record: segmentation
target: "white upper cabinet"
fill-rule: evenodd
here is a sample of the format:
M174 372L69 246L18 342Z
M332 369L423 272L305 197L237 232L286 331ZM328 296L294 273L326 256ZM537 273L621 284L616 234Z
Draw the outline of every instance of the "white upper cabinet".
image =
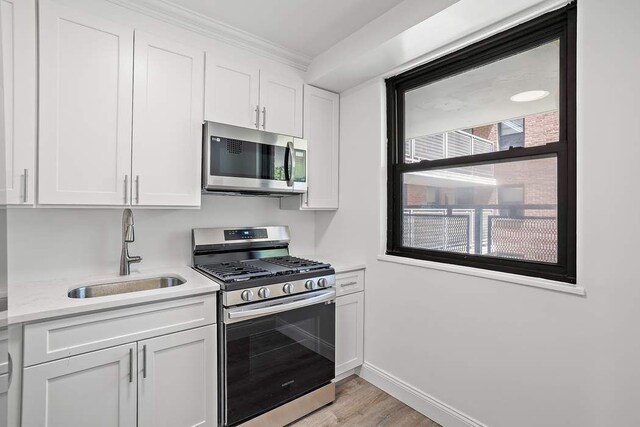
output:
M339 95L328 91L305 85L304 116L304 137L308 142L308 190L304 198L304 207L312 209L338 209L339 149Z
M303 138L308 141L307 151L308 155L307 176L307 192L301 196L286 197L281 199L281 208L297 210L338 210L339 202L338 188L339 184L339 106L340 100L338 94L330 92L307 85L304 85L304 123Z
M302 137L303 116L302 112L303 108L302 104L303 100L303 83L296 79L291 79L266 72L261 71L260 76L260 108L261 118L260 129L275 133L294 136L298 137Z
M257 67L241 63L218 59L213 53L207 55L205 94L205 120L210 121L298 137L302 137L303 111L303 79L291 78L268 72Z
M135 64L133 114L133 195L132 204L151 206L199 206L201 193L201 160L203 108L204 51L170 42L160 38L136 31L135 36Z
M4 95L3 99L6 158L6 203L11 204L33 204L35 199L35 160L36 138L36 101L36 0L0 0L0 11L2 35L2 71Z
M205 107L205 120L249 128L259 128L259 95L260 73L259 69L244 64L218 60L212 57L214 55L207 55L206 64Z
M131 144L133 57L133 29L78 10L67 8L50 0L40 0L40 22L39 173L39 203L46 204L121 205L128 204L126 187L131 169Z

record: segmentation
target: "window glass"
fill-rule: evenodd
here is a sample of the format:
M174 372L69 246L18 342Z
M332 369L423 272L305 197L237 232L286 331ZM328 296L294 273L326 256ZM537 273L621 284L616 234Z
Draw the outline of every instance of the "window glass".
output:
M505 162L478 166L456 167L408 173L403 174L403 246L407 247L549 263L556 263L558 258L557 201L557 161L555 157Z
M404 163L411 163L507 150L511 147L531 147L559 141L559 41L555 40L537 47L406 92L404 96L405 108L404 131Z
M387 255L452 264L576 283L576 79L576 6L576 2L386 80L388 154L387 169Z

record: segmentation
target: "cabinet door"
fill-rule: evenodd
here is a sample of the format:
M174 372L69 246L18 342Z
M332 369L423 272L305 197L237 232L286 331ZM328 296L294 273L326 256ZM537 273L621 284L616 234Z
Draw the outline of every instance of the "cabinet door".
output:
M303 84L301 80L286 78L266 72L260 71L260 100L261 116L260 129L275 133L298 137L302 137L303 111Z
M338 209L339 141L339 95L328 91L305 85L304 110L304 129L303 136L308 142L308 190L303 199L305 208L316 209Z
M215 325L199 328L138 342L138 364L139 422L139 427L170 427L213 426L217 425L216 336Z
M8 382L9 374L2 374L0 377L0 416L4 419L0 423L0 425L8 425L6 418L8 418L9 401L8 397L9 395L8 390L9 392L9 380Z
M339 375L362 364L364 343L363 339L364 329L364 292L352 294L336 298L336 375Z
M207 53L206 64L205 97L205 120L254 129L258 128L259 122L258 112L259 94L259 69L247 65L220 60Z
M2 69L4 96L4 121L6 160L6 203L11 204L34 204L36 128L36 12L35 0L0 0L0 11L2 35Z
M67 427L71 426L120 427L136 426L136 343L93 352L31 367L24 369L23 386L22 427Z
M50 0L40 0L39 5L40 86L39 107L39 203L48 204L126 205L126 186L131 165L131 141L133 58L133 33L132 29L87 13L66 7Z
M203 108L204 51L174 43L152 35L136 32L135 49L133 161L133 204L157 206L199 206L201 191L201 159Z

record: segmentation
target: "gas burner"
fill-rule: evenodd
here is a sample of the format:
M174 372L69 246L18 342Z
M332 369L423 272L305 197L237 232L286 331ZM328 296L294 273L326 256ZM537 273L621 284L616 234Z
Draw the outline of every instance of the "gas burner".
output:
M287 271L278 273L281 274L285 274L297 272L303 272L328 268L331 266L328 264L306 259L290 256L281 256L283 257L262 258L263 261L290 269Z
M242 262L224 262L222 263L198 266L200 269L209 274L225 282L240 281L256 278L272 276L273 273L264 269Z

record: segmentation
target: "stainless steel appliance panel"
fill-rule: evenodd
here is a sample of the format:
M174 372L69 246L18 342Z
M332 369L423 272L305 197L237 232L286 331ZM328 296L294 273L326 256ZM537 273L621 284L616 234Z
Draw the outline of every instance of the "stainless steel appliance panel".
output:
M205 190L210 191L262 193L304 193L307 189L307 141L298 138L210 122L204 124L203 167L203 186Z

